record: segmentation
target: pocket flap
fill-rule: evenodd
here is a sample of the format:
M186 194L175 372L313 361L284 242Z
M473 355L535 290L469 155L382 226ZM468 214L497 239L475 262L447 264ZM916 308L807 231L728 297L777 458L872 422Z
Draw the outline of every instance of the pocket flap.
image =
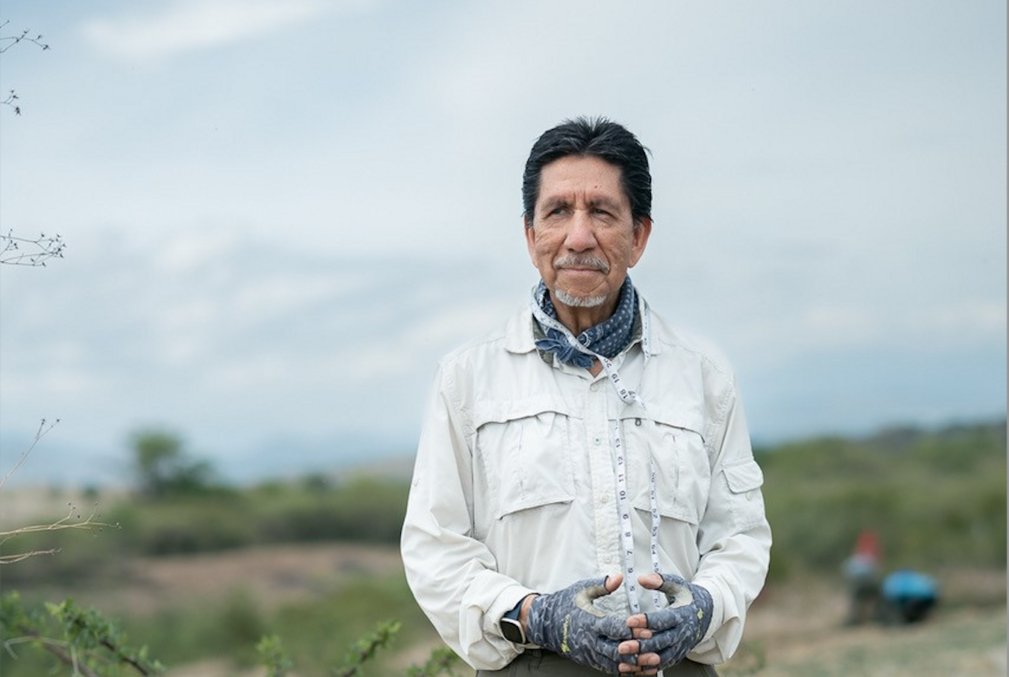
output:
M700 412L692 408L664 407L649 403L647 410L641 409L639 405L635 404L626 405L619 416L624 420L631 419L642 419L651 420L661 424L694 432L703 438L703 418Z
M731 491L735 493L743 493L761 487L764 479L762 471L756 461L751 459L740 464L724 467L726 478Z
M558 413L570 417L575 417L575 413L563 398L552 395L535 395L523 398L497 400L488 398L480 400L475 403L473 411L473 426L475 430L488 423L501 423L531 417L550 412Z

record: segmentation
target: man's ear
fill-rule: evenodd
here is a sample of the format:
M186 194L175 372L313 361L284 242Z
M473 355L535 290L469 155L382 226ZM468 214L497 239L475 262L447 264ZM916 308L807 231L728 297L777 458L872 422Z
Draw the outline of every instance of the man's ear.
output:
M645 250L652 228L652 221L650 217L643 217L634 222L633 228L633 233L632 254L629 267L633 267L639 261Z
M532 222L528 216L523 216L523 228L531 261L535 267L536 264L535 249L535 233Z

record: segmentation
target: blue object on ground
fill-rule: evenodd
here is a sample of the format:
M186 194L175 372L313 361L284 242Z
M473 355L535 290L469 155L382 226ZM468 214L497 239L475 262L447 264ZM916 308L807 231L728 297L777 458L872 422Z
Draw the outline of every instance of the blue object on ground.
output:
M934 579L924 574L911 570L899 570L887 575L882 584L882 591L883 597L889 600L908 600L912 599L927 600L935 600L938 596L938 587Z

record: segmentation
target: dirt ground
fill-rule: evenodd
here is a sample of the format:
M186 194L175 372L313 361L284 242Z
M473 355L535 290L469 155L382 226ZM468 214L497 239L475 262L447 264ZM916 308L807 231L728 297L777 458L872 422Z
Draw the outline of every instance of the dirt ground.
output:
M1006 677L1006 576L1004 571L964 571L939 573L946 601L926 621L912 626L886 626L875 624L845 627L846 592L829 581L815 580L768 587L751 610L743 643L735 658L719 670L723 677L761 676L765 677ZM150 613L166 603L176 604L224 593L237 586L256 591L263 605L280 604L338 584L342 576L366 572L394 574L402 569L396 547L322 545L261 548L231 553L136 561L130 565L130 573L112 596L105 590L102 606ZM177 666L168 672L169 677L238 677L233 667L225 662L211 661L195 665ZM417 647L403 657L404 675L408 665L421 663L431 647ZM240 677L253 677L263 673L255 670Z
M253 592L258 603L267 608L333 588L346 578L363 574L390 575L402 570L397 548L393 546L370 546L347 544L325 544L264 547L229 552L166 558L139 558L129 562L126 578L112 590L102 589L102 608L128 610L134 613L151 613L168 604L183 605L190 600L195 602L221 596L237 588Z
M844 589L819 581L768 588L750 611L744 641L737 655L719 672L726 677L757 675L761 677L941 677L1004 677L1007 673L1006 575L1004 571L964 571L937 573L943 589L943 601L925 621L912 625L885 625L872 623L856 626L845 626L848 600Z

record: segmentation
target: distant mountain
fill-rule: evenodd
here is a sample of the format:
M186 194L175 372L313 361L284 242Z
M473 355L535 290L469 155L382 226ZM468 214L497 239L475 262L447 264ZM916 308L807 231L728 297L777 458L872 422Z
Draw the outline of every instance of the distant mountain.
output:
M372 435L350 433L329 439L303 439L288 437L266 440L252 448L225 454L209 454L202 450L186 450L191 456L208 461L217 479L227 484L248 485L272 479L287 479L313 474L322 474L338 478L352 473L359 474L366 469L376 474L408 477L414 455L413 442L384 439ZM114 450L72 446L63 441L50 440L43 438L7 481L7 486L48 486L70 488L128 486L132 481L132 459L125 443ZM30 448L32 437L4 432L0 437L0 473L4 476L14 468L23 452Z

